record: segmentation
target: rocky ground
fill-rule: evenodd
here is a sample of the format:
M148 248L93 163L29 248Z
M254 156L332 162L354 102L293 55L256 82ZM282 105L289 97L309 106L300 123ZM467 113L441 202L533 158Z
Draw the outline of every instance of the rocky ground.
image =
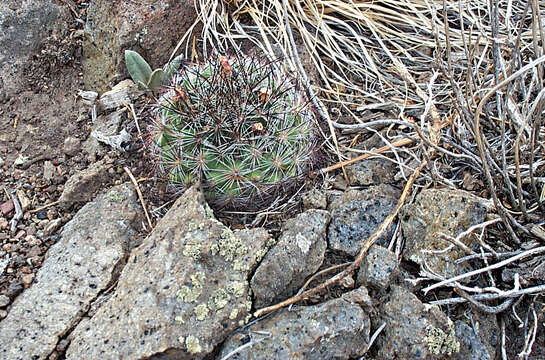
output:
M218 219L195 186L176 199L151 180L153 166L146 162L144 143L146 96L129 81L123 63L124 49L137 50L157 66L166 62L181 33L196 19L190 1L48 1L24 2L9 0L0 3L0 174L0 358L5 359L272 359L496 359L501 339L498 317L466 306L432 307L422 295L417 271L421 267L446 277L472 270L472 262L454 263L463 253L456 249L441 254L427 251L446 247L438 233L453 237L490 217L494 211L489 201L463 191L424 189L403 208L399 218L371 249L356 274L296 306L279 310L256 320L252 312L295 295L316 272L351 261L365 241L393 210L404 184L390 161L375 159L356 164L347 170L352 187L336 182L310 189L301 196L298 214L272 228L232 229ZM137 178L153 222L150 227L125 167ZM544 325L539 327L532 357L543 359ZM525 339L513 333L510 341L515 349ZM310 287L331 276L332 272L316 277ZM136 122L128 104L134 104ZM396 245L405 240L403 251Z

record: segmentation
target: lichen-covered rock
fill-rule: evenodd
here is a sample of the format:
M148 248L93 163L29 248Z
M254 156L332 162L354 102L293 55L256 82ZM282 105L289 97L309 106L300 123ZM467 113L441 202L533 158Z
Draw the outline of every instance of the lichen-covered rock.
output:
M218 359L222 358L236 349L241 348L229 359L236 360L264 360L305 359L309 360L358 358L366 351L369 339L370 323L368 314L360 307L359 303L370 301L365 291L357 289L340 298L334 299L318 305L305 307L297 307L291 310L284 309L255 323L230 337L223 346ZM239 348L249 342L253 343L249 346Z
M251 281L251 285L255 298L254 303L257 308L266 306L295 294L304 283L307 277L313 274L322 265L327 245L326 232L330 217L328 211L318 210L309 210L287 221L277 243L267 254L257 269Z
M202 194L194 186L182 195L139 247L133 251L120 277L114 294L94 315L90 320L83 322L73 331L71 343L66 353L66 359L120 359L140 359L152 357L171 359L200 359L206 356L234 330L248 320L251 307L248 279L249 275L265 252L270 237L264 229L232 231L215 219Z
M394 253L383 247L374 244L369 250L366 256L360 266L357 278L357 284L366 286L366 287L384 291L389 287L391 282L399 272L397 259Z
M344 192L342 196L335 198L331 203L327 209L330 210L332 219L328 231L328 239L330 249L340 251L351 256L357 255L363 242L372 234L391 212L395 206L400 195L400 191L389 185L377 185L364 190L351 190ZM377 244L387 246L396 225L392 225L379 239Z
M413 294L400 286L392 286L392 290L387 299L377 310L378 317L373 321L373 325L377 327L386 322L384 329L378 337L375 345L378 350L377 360L388 359L447 359L460 358L460 343L457 337L454 324L438 307L425 305Z
M54 0L36 1L4 0L0 2L0 103L4 100L3 97L11 94L22 88L24 79L21 75L22 68L29 58L39 50L40 46L49 36L60 37L68 30L70 23L70 16L68 8L57 5Z
M346 167L346 170L351 186L365 186L383 184L392 184L396 183L395 176L398 172L397 166L391 161L379 158L369 159L361 161Z
M65 184L64 189L59 200L60 206L66 209L71 207L75 202L85 202L91 200L95 193L102 188L104 183L110 178L108 171L112 166L112 165L102 160L91 165L86 169L72 175Z
M403 253L404 258L422 265L426 263L431 270L447 278L452 277L471 270L470 264L466 262L460 264L454 263L457 259L467 254L457 246L452 246L451 250L445 252L441 251L452 244L441 237L441 233L449 236L455 237L473 225L483 222L490 206L490 201L475 196L467 192L459 190L437 189L427 189L420 193L413 204L407 205L400 211L401 227L406 241ZM466 245L470 247L474 240L472 235L460 240Z
M110 88L122 74L127 74L124 62L124 50L129 49L138 51L151 65L153 69L163 66L168 60L180 37L193 23L196 18L196 13L193 1L187 0L159 0L125 1L97 0L91 2L87 11L86 35L83 50L84 82L87 89L103 92Z
M76 325L96 298L113 283L131 248L135 245L132 239L140 222L138 202L132 184L128 183L115 187L82 208L64 228L59 241L51 247L43 264L32 286L15 300L7 318L0 322L0 359L46 359L55 348L59 340Z

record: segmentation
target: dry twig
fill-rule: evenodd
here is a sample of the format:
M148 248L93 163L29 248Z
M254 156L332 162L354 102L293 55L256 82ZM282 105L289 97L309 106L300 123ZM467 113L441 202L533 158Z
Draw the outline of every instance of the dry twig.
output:
M148 224L150 230L153 229L153 225L147 210L145 202L138 183L129 168L125 166L124 170L128 175L136 190L147 220Z

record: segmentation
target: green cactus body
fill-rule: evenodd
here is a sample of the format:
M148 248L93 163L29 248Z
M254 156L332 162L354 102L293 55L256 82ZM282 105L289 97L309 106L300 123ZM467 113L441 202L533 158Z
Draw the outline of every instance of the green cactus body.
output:
M251 208L264 204L289 184L301 178L310 163L314 149L312 130L312 112L305 106L304 95L282 70L278 62L263 63L246 57L234 58L218 56L203 64L195 64L187 66L172 75L168 91L160 98L156 112L156 125L154 143L160 164L170 183L177 186L186 186L200 180L210 201L217 204Z

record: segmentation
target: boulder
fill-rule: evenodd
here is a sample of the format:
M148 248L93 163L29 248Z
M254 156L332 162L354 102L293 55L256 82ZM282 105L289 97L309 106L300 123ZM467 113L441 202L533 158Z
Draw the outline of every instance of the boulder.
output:
M399 274L398 262L394 253L383 247L374 244L370 249L360 266L357 278L357 285L362 285L375 290L386 291L389 287L393 279Z
M64 189L59 200L61 208L67 209L77 202L86 202L92 199L95 193L103 187L103 183L107 182L109 178L108 170L113 166L103 160L92 164L86 169L78 172L71 176L65 184Z
M330 217L328 212L323 210L309 210L287 221L277 243L267 254L257 269L251 281L251 285L255 298L255 307L260 308L272 304L295 294L304 283L307 278L319 269L323 262L327 245L326 232Z
M374 318L373 326L378 327L383 323L387 323L383 330L377 338L375 346L378 350L377 360L396 359L465 359L459 356L461 343L457 337L454 323L436 306L425 305L413 294L400 286L392 286L392 290L386 300L377 310L378 317Z
M400 195L400 191L392 186L381 184L383 185L373 186L363 190L349 190L343 193L342 196L335 198L328 207L332 219L328 231L328 239L330 249L338 251L350 256L355 256L359 253L362 243L372 234L391 212L394 208ZM377 244L387 247L396 225L392 225L379 239Z
M194 186L182 195L138 248L133 251L119 279L117 287L111 298L100 307L92 317L78 326L71 335L71 343L66 352L66 359L140 359L149 358L174 359L201 359L209 355L232 331L247 322L252 305L249 292L248 277L267 250L269 235L265 229L242 230L232 231L215 219L202 194Z
M413 204L404 206L400 212L401 226L406 243L403 253L403 257L420 265L426 264L434 272L446 278L455 276L472 269L469 262L465 262L458 264L454 261L466 254L464 250L442 238L441 233L454 238L473 225L482 223L491 205L489 200L479 198L465 191L444 189L428 189L421 192L416 198ZM475 240L475 236L467 236L460 241L471 248ZM449 251L440 251L451 246Z
M124 50L129 49L137 51L149 62L153 69L163 66L168 60L177 43L185 32L194 22L197 16L194 6L194 2L190 0L159 0L125 1L95 0L90 3L87 13L87 19L83 52L84 80L86 89L102 92L108 90L119 80L128 76L124 62Z
M315 359L347 359L360 357L367 349L369 340L370 326L369 315L360 307L360 303L367 303L371 301L363 287L346 294L340 298L334 299L318 305L305 307L296 307L292 310L284 309L267 317L236 333L227 340L223 346L218 359L226 358L230 353L232 360Z
M14 301L7 317L0 324L0 358L7 360L12 359L46 359L54 350L59 340L71 330L88 310L92 302L104 291L114 283L132 247L136 245L132 240L140 221L139 215L140 209L132 184L128 183L117 186L83 207L63 229L60 240L49 249L47 256L31 287L26 290Z

